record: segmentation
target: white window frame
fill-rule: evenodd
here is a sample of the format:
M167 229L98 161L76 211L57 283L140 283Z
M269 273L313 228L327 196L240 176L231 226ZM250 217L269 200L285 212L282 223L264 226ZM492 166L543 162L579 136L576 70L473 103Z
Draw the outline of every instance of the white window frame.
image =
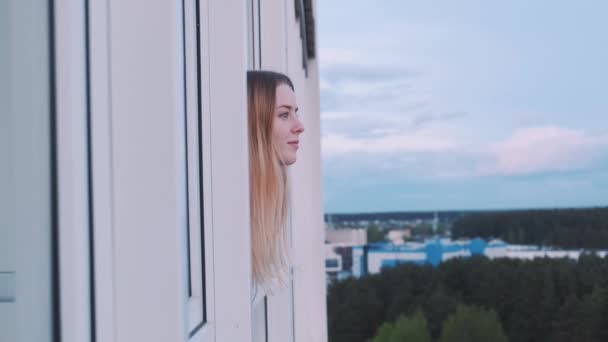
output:
M113 342L168 339L178 341L186 339L185 284L185 231L178 231L185 223L183 212L185 197L178 187L186 185L178 179L183 176L185 164L180 155L180 144L184 144L183 64L181 7L173 3L151 3L145 7L146 15L141 15L141 3L134 1L92 1L89 10L90 27L91 75L92 154L94 175L95 251L96 335L98 341ZM149 168L156 158L166 163L167 168L155 169ZM162 305L163 310L150 310L147 304L151 299L157 307ZM156 91L161 91L160 98L149 98ZM150 86L147 79L154 80Z
M128 327L119 317L145 315L145 309L136 307L136 302L129 298L144 280L135 278L121 266L137 260L137 256L120 251L120 245L137 243L124 231L134 229L117 223L126 220L137 221L138 213L121 210L117 200L119 196L133 196L133 184L122 178L127 175L125 169L116 169L126 160L124 155L128 150L135 156L139 148L116 134L127 122L117 124L117 120L124 120L116 110L138 99L126 99L117 87L124 81L137 82L137 76L131 80L125 74L130 74L129 63L146 63L140 59L124 60L131 57L120 55L118 62L113 56L125 47L133 28L124 16L126 11L136 13L135 1L123 2L108 0L91 3L90 12L91 29L92 121L95 128L93 136L95 213L95 235L96 307L97 339L106 342L121 342L131 337L144 338L156 331L164 333L172 326L179 331L180 327L172 325L182 322L184 340L197 341L250 341L250 302L251 260L248 252L234 259L234 252L250 250L247 155L246 106L245 72L246 68L245 34L245 13L234 9L244 9L239 0L201 0L199 4L200 30L199 64L201 69L200 99L201 105L203 206L205 267L206 323L190 337L189 318L195 316L188 307L194 302L183 296L183 318L176 317L159 324L149 323L144 335L134 335L141 323ZM148 9L148 15L159 16L159 6L163 6L168 15L179 16L182 12L180 0L179 8L157 4ZM163 18L158 33L165 39L167 24ZM161 251L172 259L178 250L173 247ZM161 279L170 289L178 285L179 281ZM163 263L168 260L159 256L152 259L148 263ZM182 52L179 48L182 42L174 40L175 54ZM175 19L173 29L182 29L182 22ZM178 286L177 291L185 288L187 279L184 259L184 287ZM184 243L179 254L184 258L186 238L184 230ZM149 129L159 130L158 124L147 123ZM175 241L175 236L164 234L168 242ZM182 79L174 82L175 88L184 83ZM180 126L174 128L183 130L183 111ZM160 241L150 240L146 243L158 244ZM234 84L242 84L242 88L235 88ZM179 102L179 96L172 99Z
M93 195L93 231L94 253L95 291L95 337L96 341L115 342L115 333L114 314L115 310L114 271L113 193L112 168L112 131L111 108L111 93L109 49L110 45L108 1L91 1L88 8L89 26L89 55L90 99L91 133L91 166L94 171L92 179Z
M205 239L206 253L213 251L213 304L214 314L213 321L209 320L215 331L215 341L251 341L251 272L249 202L248 150L246 113L247 27L246 8L241 0L208 0L209 62L208 66L209 82L209 131L206 135L210 141L204 141L203 146L208 146L211 160L210 179L210 201L204 200L210 204L212 215L212 247L206 248L209 239Z
M140 317L146 315L146 308L137 306L142 291L151 294L162 286L156 282L152 288L144 287L145 279L134 277L132 266L151 267L155 265L178 262L177 255L182 259L184 279L148 279L161 282L166 289L183 289L174 293L184 293L187 285L186 232L184 228L182 245L177 246L177 235L162 233L168 248L162 248L160 255L147 254L146 262L142 262L142 257L127 252L124 246L136 246L138 242L134 226L124 225L125 221L139 222L143 210L137 204L128 212L118 203L133 195L139 180L132 177L125 168L130 162L125 155L138 156L144 150L124 134L124 129L141 130L134 122L125 121L126 107L142 99L125 97L123 82L133 82L141 87L147 86L139 80L147 75L127 66L147 62L139 51L131 51L132 57L122 51L134 36L128 31L137 30L137 25L145 25L150 31L139 34L159 36L176 57L183 67L183 42L174 30L182 32L183 9L175 4L150 4L145 18L137 14L138 3L128 0L108 0L90 2L91 98L93 134L94 204L95 218L95 249L96 335L98 341L121 342L149 337L158 339L172 329L176 341L208 342L215 341L250 341L250 302L251 260L248 252L235 258L234 253L250 250L247 147L245 74L246 67L245 14L243 4L236 0L200 0L200 84L202 153L203 211L205 267L206 323L192 334L189 319L198 315L190 307L199 299L178 298L167 308L176 313L162 322L149 322L144 330ZM150 126L145 129L161 132L166 145L165 129L169 129L182 144L185 140L183 107L179 124L174 121L143 123ZM180 112L179 100L185 94L173 91L184 84L183 73L175 72L171 90L172 112ZM177 186L185 187L185 176L180 183L178 175L185 175L185 161L176 155L175 162L181 161L183 173L175 169ZM155 232L154 237L147 236L146 244L161 244L159 232ZM185 195L175 199L179 209L185 207ZM185 221L174 216L175 227L184 227ZM149 27L150 16L155 17L160 27ZM135 23L128 21L129 12L139 22ZM167 31L167 20L172 20L171 33ZM126 316L136 318L135 322L125 322ZM170 215L186 215L184 209L182 214L174 210ZM181 306L182 314L173 310ZM167 147L159 145L164 154ZM139 48L155 48L150 45Z
M92 328L92 309L90 275L90 234L88 144L88 92L86 18L85 1L52 0L54 17L54 55L55 97L56 126L56 151L58 216L60 321L61 342L75 342L90 341Z
M191 261L190 274L192 295L187 301L189 320L189 340L194 341L211 341L215 340L214 253L212 190L211 129L209 47L209 3L205 0L185 0L185 23L186 55L188 130L189 177L190 213L190 254ZM197 33L196 26L189 23L188 18L195 19L197 14L199 22ZM196 70L197 62L201 70ZM204 307L205 312L200 311ZM198 140L200 130L200 140Z
M290 6L290 1L277 3L267 0L253 0L258 16L257 20L258 26L254 26L255 30L257 52L258 62L256 69L271 70L282 72L291 76L288 71L288 22L291 22L293 10ZM266 297L265 315L267 335L265 341L272 342L290 342L295 341L295 334L294 279L295 275L293 269L289 272L291 276L286 287L276 290L273 294ZM290 211L288 215L288 225L290 246L293 257L295 253L293 242L293 207L290 202ZM291 169L297 165L290 167L288 171L291 175ZM296 82L293 76L292 81ZM298 89L298 83L295 88Z
M186 203L187 212L188 256L188 281L189 293L187 302L188 312L188 328L190 336L194 335L202 326L205 322L205 303L203 282L205 277L203 273L203 256L204 250L202 244L205 227L201 214L205 211L200 207L204 204L201 200L201 172L200 168L203 164L199 158L203 142L199 142L199 131L202 127L199 122L199 92L198 48L197 35L203 32L197 32L196 20L200 13L196 13L198 0L182 0L183 7L184 43L185 111L186 181L186 193L188 197Z

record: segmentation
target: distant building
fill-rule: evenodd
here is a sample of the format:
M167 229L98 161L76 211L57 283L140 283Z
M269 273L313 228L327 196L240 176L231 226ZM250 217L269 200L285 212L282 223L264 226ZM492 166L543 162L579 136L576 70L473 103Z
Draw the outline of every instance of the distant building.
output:
M476 255L484 256L490 259L501 258L526 259L545 258L568 258L576 260L583 254L591 252L580 250L556 250L548 248L543 249L535 246L510 246L503 241L497 239L486 242L482 239L477 238L469 240L456 240L435 238L422 242L409 242L399 245L388 243L379 243L356 246L352 247L352 260L351 275L357 277L378 273L384 268L393 267L405 263L413 263L421 265L428 264L436 266L448 259L470 257ZM594 254L603 258L608 256L608 251L595 251ZM343 269L347 265L343 264Z
M325 263L326 271L329 272L338 272L342 270L342 256L334 252L332 247L328 245L326 246Z
M353 246L361 246L367 244L367 229L326 229L326 235L325 264L326 268L327 282L331 282L335 280L340 280L352 276Z
M577 260L582 254L589 253L589 251L581 250L556 250L549 248L540 248L536 246L523 246L517 245L511 246L511 245L507 247L506 258L531 260L537 258L567 258ZM608 251L594 251L593 253L599 257L604 258L608 255Z
M343 256L335 252L332 245L326 245L325 252L325 267L327 276L326 280L328 283L333 281L339 278L338 274L343 271Z
M483 239L461 240L455 240L434 238L428 240L423 243L414 242L397 245L388 243L371 244L353 247L352 276L359 277L363 275L379 273L384 267L393 267L404 263L429 264L436 266L442 262L453 258L462 257L469 257L473 255L484 255L491 258L500 257L505 257L507 244L499 240L494 240L487 243Z
M401 245L405 243L405 241L410 239L411 237L411 230L409 229L396 229L388 231L386 238L393 244L396 245Z
M325 239L326 243L335 244L360 245L363 245L367 243L367 230L362 228L357 229L327 229Z

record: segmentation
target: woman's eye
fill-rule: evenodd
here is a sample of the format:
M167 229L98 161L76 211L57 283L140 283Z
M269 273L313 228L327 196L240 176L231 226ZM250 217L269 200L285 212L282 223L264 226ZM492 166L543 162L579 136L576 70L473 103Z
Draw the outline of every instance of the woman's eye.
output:
M288 118L289 114L290 113L287 112L279 114L279 117L282 118Z

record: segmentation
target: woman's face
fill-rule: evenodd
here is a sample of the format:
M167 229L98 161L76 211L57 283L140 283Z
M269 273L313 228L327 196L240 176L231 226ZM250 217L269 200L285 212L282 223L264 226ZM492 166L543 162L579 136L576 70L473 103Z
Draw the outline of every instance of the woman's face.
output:
M272 138L281 159L285 165L290 165L296 162L297 156L297 151L299 147L299 136L304 131L304 127L297 114L298 109L294 92L287 84L280 84L276 89L274 114L272 132Z

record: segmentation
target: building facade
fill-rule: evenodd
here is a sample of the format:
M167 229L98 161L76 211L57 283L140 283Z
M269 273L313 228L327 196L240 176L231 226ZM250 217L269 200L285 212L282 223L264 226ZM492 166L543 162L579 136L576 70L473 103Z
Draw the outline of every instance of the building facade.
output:
M477 255L486 257L490 259L503 258L531 260L538 258L568 258L576 260L583 254L592 254L603 258L608 256L608 250L564 250L547 247L519 245L510 245L501 240L495 239L487 241L480 238L457 240L453 240L446 238L432 238L422 242L407 242L403 244L383 243L376 243L348 246L349 254L340 253L340 246L328 244L329 252L326 252L326 270L328 282L353 277L357 278L371 274L379 273L385 268L391 268L406 263L437 266L442 262L455 258L464 258ZM331 261L332 259L340 259L340 270Z
M228 0L121 1L11 0L0 3L0 155L3 161L0 178L0 340L14 342L44 341L63 342L201 341L233 342L262 341L327 341L320 162L319 85L315 42L314 1ZM293 179L290 220L293 244L293 278L285 288L266 297L261 313L252 313L246 112L246 70L267 69L284 72L292 78L306 131L301 139L299 161L289 169Z

